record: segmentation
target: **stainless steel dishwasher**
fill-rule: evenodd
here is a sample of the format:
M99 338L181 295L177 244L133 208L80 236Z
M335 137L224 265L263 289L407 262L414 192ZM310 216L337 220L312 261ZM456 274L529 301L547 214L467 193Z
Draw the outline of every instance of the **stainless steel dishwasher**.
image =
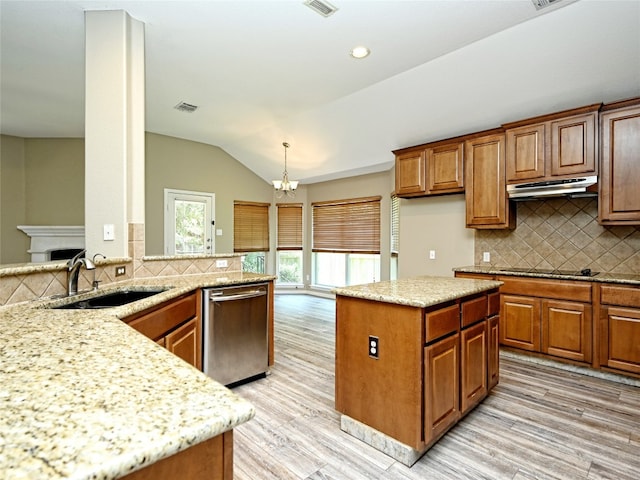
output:
M203 289L203 311L204 315L203 336L204 373L223 385L229 385L258 376L266 374L268 367L268 283L259 283L240 286Z

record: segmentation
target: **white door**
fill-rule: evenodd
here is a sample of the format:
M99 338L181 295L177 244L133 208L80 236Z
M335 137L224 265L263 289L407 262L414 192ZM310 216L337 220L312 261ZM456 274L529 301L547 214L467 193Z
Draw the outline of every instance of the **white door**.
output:
M214 228L215 194L210 193L185 191L181 190L164 189L164 196L165 212L164 216L165 244L165 255L215 254L214 238L213 234Z

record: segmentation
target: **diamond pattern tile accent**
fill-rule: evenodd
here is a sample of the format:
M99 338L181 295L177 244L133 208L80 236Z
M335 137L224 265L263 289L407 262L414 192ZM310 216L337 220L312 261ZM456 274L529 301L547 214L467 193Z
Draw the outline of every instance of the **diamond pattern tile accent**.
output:
M551 268L567 270L578 270L586 268L606 273L633 274L640 274L640 227L628 226L602 226L597 223L597 199L563 199L520 202L516 203L517 213L517 225L514 231L505 231L477 230L475 234L475 264L482 265L482 254L487 251L491 253L491 265L518 268Z

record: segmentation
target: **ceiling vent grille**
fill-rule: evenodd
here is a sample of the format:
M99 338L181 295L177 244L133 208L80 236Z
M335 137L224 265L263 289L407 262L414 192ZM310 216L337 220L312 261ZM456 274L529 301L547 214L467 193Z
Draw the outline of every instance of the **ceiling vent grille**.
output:
M326 18L336 12L338 8L326 2L318 0L306 0L304 3L310 8Z
M561 2L563 0L532 0L532 2L537 10L541 10L542 9Z
M199 106L193 105L185 102L181 102L176 105L175 106L174 108L180 111L188 113L192 113L196 111L198 107Z

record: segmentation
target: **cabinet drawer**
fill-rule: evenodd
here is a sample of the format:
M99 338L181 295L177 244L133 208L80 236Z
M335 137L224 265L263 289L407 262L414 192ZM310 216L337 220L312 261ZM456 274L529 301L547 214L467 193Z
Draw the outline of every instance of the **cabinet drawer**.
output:
M460 322L460 310L458 304L436 310L425 314L425 342L429 343L448 334L459 330Z
M486 318L488 310L488 303L487 296L483 294L483 296L462 302L461 328L464 328Z
M196 316L196 294L194 293L165 305L155 310L137 317L131 317L123 319L127 324L139 332L152 339L156 340L182 323Z
M497 291L488 294L488 317L499 314L500 309L500 293Z
M501 288L501 293L508 294L532 296L555 299L567 299L587 303L591 302L592 284L587 282L576 282L565 280L551 280L505 276L501 276L497 279L504 283Z
M640 308L640 288L629 287L609 285L601 285L601 304L608 304Z

